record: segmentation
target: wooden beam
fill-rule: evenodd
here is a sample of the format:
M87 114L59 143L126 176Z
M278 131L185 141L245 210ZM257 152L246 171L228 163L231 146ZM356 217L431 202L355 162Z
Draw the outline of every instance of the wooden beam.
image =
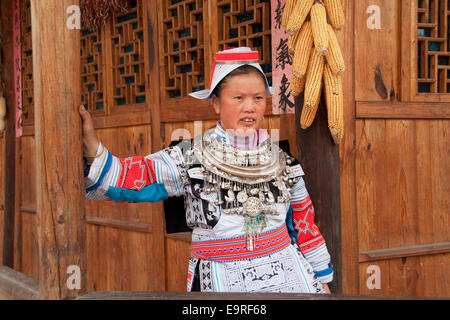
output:
M296 109L295 113L296 121L296 131L297 151L298 159L304 170L305 174L304 178L307 189L311 197L315 210L315 221L326 241L331 257L332 263L335 267L334 278L330 285L330 289L335 293L341 293L342 289L341 280L342 275L341 262L341 235L340 218L341 214L340 189L340 178L339 171L340 165L339 150L339 146L334 144L330 133L328 127L326 107L323 98L321 102L313 124L306 130L300 129L300 117L303 104L303 93L296 100Z
M5 171L4 178L4 214L3 237L3 243L2 262L4 265L12 268L14 261L14 236L15 200L16 148L15 125L15 109L14 70L13 41L13 30L12 1L4 1L1 9L2 51L4 70L3 74L6 79L2 79L5 84L5 89L4 96L6 100L7 112L5 139L5 168L0 168Z
M236 301L255 300L322 300L411 300L436 299L434 298L417 297L383 296L379 295L375 296L348 295L334 294L330 295L314 294L277 293L228 293L198 292L103 292L95 291L78 298L80 300L193 300L212 301L216 300L221 301L232 300Z
M59 299L73 298L84 293L86 289L85 214L84 188L82 158L81 120L77 110L81 102L80 59L80 30L67 28L67 20L70 16L65 12L69 6L79 5L79 0L31 0L33 58L33 67L35 120L37 201L39 256L40 261L39 272L40 293L42 299ZM80 289L67 284L74 274L69 273L68 266L76 266L79 271Z
M356 20L360 13L356 9L356 2L352 0L343 0L343 7L346 22L344 27L340 31L336 32L340 46L345 60L346 70L342 76L343 82L344 108L344 136L340 144L340 172L341 226L341 238L342 284L342 293L349 294L359 294L358 237L358 231L356 200L356 142L355 99L355 32Z
M10 300L17 299L22 300L39 299L39 283L36 279L31 278L24 274L16 271L8 267L4 266L0 266L0 299L2 300L6 299Z
M356 119L363 119L368 118L375 119L450 119L450 109L448 103L417 102L386 102L356 101Z
M146 92L146 98L151 104L150 114L151 130L151 153L154 153L162 149L161 129L160 98L159 92L160 88L159 69L159 54L158 37L160 34L158 31L158 13L157 1L144 1L144 36L147 46L144 48L145 60L149 62L145 64L147 87L151 89ZM155 263L155 269L153 270L154 278L153 277L155 291L165 291L166 287L165 258L165 233L164 206L162 201L152 204L152 218L153 232L152 236L153 246L153 256Z
M98 225L131 231L148 233L152 233L153 231L152 223L146 223L134 221L123 220L107 218L91 216L86 216L86 223L91 224Z
M380 249L367 251L363 251L359 253L359 262L364 262L382 260L402 258L406 257L427 255L445 253L450 253L450 242L439 242L441 243L436 243L417 245L399 247Z

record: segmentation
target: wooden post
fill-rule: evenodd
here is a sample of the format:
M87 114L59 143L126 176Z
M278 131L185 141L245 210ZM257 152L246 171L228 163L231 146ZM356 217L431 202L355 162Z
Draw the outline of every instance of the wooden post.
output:
M66 12L69 6L79 5L79 0L31 0L32 28L35 123L37 187L37 205L40 267L39 273L40 295L41 299L61 299L78 297L86 291L86 272L84 189L82 159L81 123L77 108L81 103L80 54L80 30L67 28L67 21L74 13Z
M303 104L303 93L296 99L296 135L298 159L302 166L306 175L304 177L305 183L312 200L315 210L315 221L326 241L327 246L331 256L331 261L334 266L334 280L329 286L333 293L342 293L341 279L342 275L341 262L341 223L340 218L341 214L340 191L340 169L339 146L334 144L328 128L326 107L324 99L321 100L314 122L308 129L304 130L300 128L300 117Z
M2 35L2 52L4 67L2 79L4 75L5 89L4 96L6 100L7 109L7 113L5 137L5 168L0 168L5 171L4 178L4 214L3 237L3 241L2 264L13 269L14 257L14 234L15 200L16 145L15 128L15 113L14 70L13 43L13 32L12 1L5 1L2 5L1 11Z
M147 19L144 23L144 34L147 44L145 51L145 57L149 64L146 64L147 86L151 90L147 92L146 101L151 102L151 110L150 114L151 120L151 154L161 150L162 146L161 135L161 122L159 110L160 101L158 92L160 89L159 76L158 51L159 53L157 37L158 33L157 14L157 1L144 1L144 8L147 12ZM156 263L154 273L154 285L155 291L165 291L166 287L165 246L165 232L164 207L163 200L153 204L153 215L152 219L153 231L153 252L155 256Z

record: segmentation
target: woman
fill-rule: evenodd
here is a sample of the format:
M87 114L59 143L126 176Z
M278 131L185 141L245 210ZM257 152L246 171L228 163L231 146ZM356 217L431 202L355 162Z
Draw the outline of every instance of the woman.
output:
M116 158L97 140L89 113L83 108L79 108L83 122L83 142L88 165L85 180L88 199L107 199L135 202L143 201L154 202L173 196L184 196L187 224L193 229L191 257L189 262L187 291L242 292L264 292L330 293L326 283L332 281L333 267L323 238L314 222L314 209L302 178L303 173L300 164L272 143L266 131L260 129L266 106L266 95L271 93L271 88L258 62L258 53L244 47L225 50L216 54L210 88L189 94L196 99L211 99L213 108L220 118L216 127L207 131L191 143L187 141L144 157Z

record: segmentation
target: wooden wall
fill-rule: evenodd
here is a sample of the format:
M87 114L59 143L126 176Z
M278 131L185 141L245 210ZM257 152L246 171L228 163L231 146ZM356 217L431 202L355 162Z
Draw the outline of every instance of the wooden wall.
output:
M450 148L448 141L449 129L450 94L446 84L438 86L436 77L441 67L432 63L426 66L430 69L429 79L419 79L417 64L426 65L436 55L449 57L448 19L450 9L446 1L440 1L440 12L435 1L355 1L353 27L355 31L353 72L354 76L355 121L354 132L348 132L355 140L354 157L345 160L355 161L355 181L354 190L356 197L355 214L349 222L358 229L353 239L357 241L357 251L353 253L353 260L358 262L359 289L348 283L350 289L363 294L402 295L407 296L450 296L450 277L446 266L450 263L449 228L450 219L449 202L449 191L450 169L448 163ZM371 4L380 7L381 29L369 29L366 24L370 16L366 11ZM379 289L366 284L373 273L369 267L374 265L380 268L381 283ZM426 43L427 50L419 58L414 44L418 41ZM422 12L430 20L425 24L417 23L417 11ZM428 41L443 41L440 52L428 46ZM429 39L419 38L424 29L432 32ZM449 70L448 60L443 59L443 70ZM429 90L420 85L421 81L431 83ZM436 34L439 15L441 34ZM352 207L347 201L344 206Z

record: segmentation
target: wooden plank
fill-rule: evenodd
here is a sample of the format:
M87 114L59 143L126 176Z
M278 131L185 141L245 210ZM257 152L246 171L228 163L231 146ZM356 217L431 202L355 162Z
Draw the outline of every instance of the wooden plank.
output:
M161 98L159 94L160 83L159 72L159 46L161 42L158 42L159 31L158 20L158 5L155 1L149 2L144 0L144 34L147 44L145 48L145 60L149 62L146 65L146 79L149 90L147 90L147 101L150 101L151 135L151 153L154 153L162 149L161 130L161 117L160 108ZM166 262L163 258L165 251L165 241L164 237L165 231L164 210L163 201L152 204L153 240L153 250L152 250L154 266L153 267L154 285L153 290L165 290L166 282L165 266Z
M401 33L400 32L401 60L401 96L400 94L401 101L411 101L413 97L417 92L417 54L415 46L417 45L416 35L417 31L416 25L417 21L415 11L417 7L417 0L413 0L411 1L401 1L401 23L400 27Z
M387 221L385 215L390 211L387 199L386 180L386 174L380 174L380 172L384 173L388 168L385 162L386 154L385 120L356 120L356 142L357 146L356 155L356 203L358 215L358 222L357 227L358 233L358 251L367 250L378 247L387 247L390 243L385 233L379 231L388 229Z
M81 103L80 62L80 30L71 30L66 27L67 14L66 9L72 5L79 5L79 1L61 0L38 1L34 0L31 3L33 55L33 72L35 105L35 134L37 161L36 165L37 177L37 201L40 267L39 278L41 298L46 299L72 298L84 293L86 289L85 219L84 214L82 151L81 122L78 112L78 107ZM69 276L68 267L73 265L79 268L80 288L70 288L66 284ZM50 104L58 107L49 108Z
M386 180L384 184L387 191L385 197L388 205L384 211L378 211L377 214L380 214L385 222L386 229L379 236L388 238L388 245L383 247L395 247L415 245L420 233L419 225L418 198L417 161L416 132L416 120L390 120L385 120L386 126L385 130L386 136L385 160L386 166L385 176ZM398 272L399 263L396 261L388 261L389 267L387 270L389 277L389 286L392 294L406 295L405 276ZM410 268L415 270L419 269L418 260L416 259L411 262ZM430 273L431 281L436 281Z
M118 228L111 228L106 226L91 224L87 224L87 246L88 250L87 257L87 280L88 290L109 291L152 291L156 285L155 260L160 259L164 259L164 256L160 257L155 257L153 253L153 235L145 232L135 232Z
M442 242L440 243L436 243L417 245L399 247L391 248L387 248L374 250L362 251L359 254L359 262L364 262L382 260L401 258L414 256L429 255L443 253L450 253L450 242Z
M356 118L359 119L365 118L382 119L450 119L450 109L448 103L436 103L414 102L385 102L363 101L356 101Z
M19 271L32 278L39 279L39 268L40 264L38 240L39 236L37 224L37 214L19 213L17 224L19 226L17 234L17 244L15 262L15 270Z
M13 38L13 30L12 1L8 1L2 4L1 17L3 69L2 81L5 83L5 88L4 96L6 100L7 112L6 116L5 145L5 157L3 170L5 170L3 188L4 198L4 218L2 234L3 238L2 263L7 266L13 267L14 261L14 233L16 176L16 147L15 124L15 104L14 75Z
M341 191L340 195L341 203L341 244L342 268L342 292L346 294L359 294L358 255L358 248L357 225L356 194L356 171L355 167L356 147L355 143L356 139L355 110L355 45L354 41L355 21L355 14L359 15L362 13L355 11L355 1L349 0L342 1L346 21L345 25L340 31L336 32L343 54L346 66L346 70L343 75L344 115L344 124L345 130L343 138L339 147L340 163L340 187Z
M166 250L165 254L166 264L166 290L171 291L186 292L187 276L188 266L189 260L191 253L190 249L191 245L190 240L186 241L180 238L176 239L172 237L166 237ZM192 233L188 232L183 234L188 236Z
M90 224L99 225L115 228L127 230L131 231L144 232L149 233L153 232L153 228L151 223L146 223L129 221L125 220L113 219L99 217L91 216L86 216L86 223Z
M0 265L0 299L13 300L36 300L40 298L39 287L39 282L36 280L27 276L8 267Z
M150 124L151 122L150 111L143 111L139 112L119 113L103 116L105 115L97 116L93 115L93 120L95 128L97 129L112 128L116 128L126 126L136 126Z
M446 275L448 271L448 264L450 261L450 254L437 254L396 258L385 260L371 261L360 263L361 294L365 295L402 296L414 298L421 297L427 297L435 299L440 297L446 299L450 296L450 281ZM367 287L367 282L373 283L373 278L369 280L370 270L372 267L379 267L380 284L379 288L371 287Z
M388 205L383 212L377 211L377 214L381 214L384 218L386 222L386 226L395 226L395 228L387 228L384 234L389 240L389 247L395 247L405 245L412 245L417 244L417 237L419 233L418 224L418 200L419 187L417 183L417 152L415 136L416 136L416 121L412 120L386 120L386 146L385 151L386 157L385 186L388 191L385 195L387 200Z
M23 215L23 212L36 214L36 147L34 137L28 136L23 136L18 140L16 180L16 218L15 223L14 268L21 271L32 277L38 279L38 275L39 265L37 235L36 216Z
M278 293L223 293L201 292L116 292L91 292L78 298L80 300L219 300L223 301L230 300L238 301L255 300L387 300L423 300L427 298L421 297L381 296L342 295L340 294L325 295L317 294L300 294Z
M191 100L189 105L185 106L181 105L172 105L162 106L161 113L161 122L171 122L190 121L219 119L218 115L214 111L208 99L206 104L204 101L197 101Z
M192 232L179 232L175 233L170 233L165 235L166 239L178 240L181 241L188 242L190 243L192 239Z
M354 64L355 72L355 82L358 84L355 88L356 100L387 101L399 100L399 76L398 72L399 64L399 42L397 39L399 31L397 22L399 18L400 10L400 1L386 0L363 0L354 2L355 10L355 30L354 40L355 50L355 60L350 62ZM367 22L371 15L365 11L372 5L377 5L380 9L380 29L369 29Z

